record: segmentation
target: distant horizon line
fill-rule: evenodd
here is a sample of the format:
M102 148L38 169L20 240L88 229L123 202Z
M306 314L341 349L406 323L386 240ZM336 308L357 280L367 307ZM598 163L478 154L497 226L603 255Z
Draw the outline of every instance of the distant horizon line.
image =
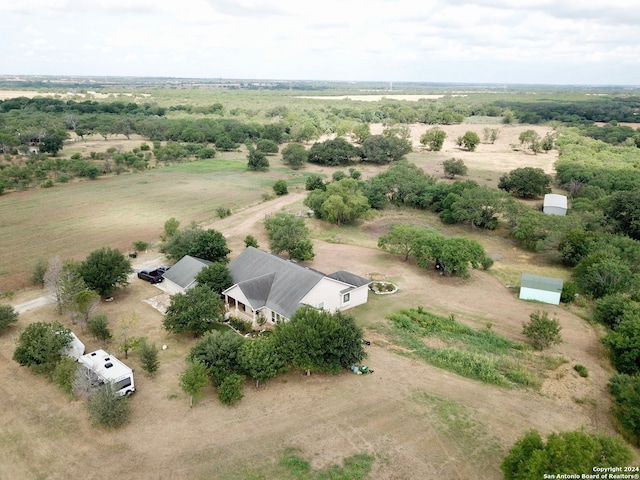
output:
M590 83L537 83L515 82L504 82L442 81L404 80L343 80L309 79L264 78L240 77L209 77L145 75L107 75L85 74L0 74L0 79L18 81L29 78L60 79L137 79L180 81L207 81L207 83L220 82L220 83L251 82L292 83L292 82L309 83L348 84L378 84L415 85L448 86L452 85L471 86L491 86L503 88L510 86L572 87L581 87L585 88L600 87L606 87L629 88L633 89L640 88L640 84Z

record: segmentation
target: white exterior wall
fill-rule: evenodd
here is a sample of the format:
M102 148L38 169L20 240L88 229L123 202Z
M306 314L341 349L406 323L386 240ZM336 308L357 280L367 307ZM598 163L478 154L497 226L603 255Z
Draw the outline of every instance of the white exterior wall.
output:
M184 291L181 286L165 278L163 282L162 282L164 290L171 295L174 295L180 293L184 293Z
M332 312L349 309L367 302L368 298L368 285L361 286L348 292L350 296L349 302L343 304L343 294L340 292L350 287L348 285L329 278L323 278L300 302L317 308L320 303L324 302L324 309Z
M536 300L548 304L559 305L560 301L560 293L541 290L525 287L520 287L520 294L518 298L528 300Z
M341 297L340 291L341 291L349 287L342 283L325 277L318 282L314 287L300 302L317 308L322 303L324 302L323 309L332 312L342 308Z
M545 214L552 215L566 216L567 211L566 208L559 207L553 206L546 206L542 209Z
M368 289L369 291L368 285L364 285L355 289L350 292L350 302L347 304L342 306L342 311L366 303L368 299Z
M235 317L242 318L251 317L255 322L255 316L252 311L252 307L249 301L244 294L241 289L237 286L233 286L230 290L227 291L226 296L232 298L236 301L236 305L232 307L227 303L229 307L228 311L230 315ZM238 309L238 303L241 303L245 305L246 309L244 312Z

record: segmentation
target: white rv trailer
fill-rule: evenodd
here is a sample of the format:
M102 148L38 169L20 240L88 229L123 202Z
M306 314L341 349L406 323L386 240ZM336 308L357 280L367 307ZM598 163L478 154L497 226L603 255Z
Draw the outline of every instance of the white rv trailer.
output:
M78 358L78 362L85 366L90 370L94 372L102 383L110 383L114 385L115 389L120 396L129 395L135 391L135 387L133 373L132 369L127 366L115 357L100 349L90 353L83 355Z

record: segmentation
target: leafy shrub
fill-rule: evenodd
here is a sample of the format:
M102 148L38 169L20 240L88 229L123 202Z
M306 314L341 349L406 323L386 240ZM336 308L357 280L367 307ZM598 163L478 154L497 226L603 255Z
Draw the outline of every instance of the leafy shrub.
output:
M235 317L230 317L229 322L230 326L242 333L248 333L252 331L252 329L251 324Z
M624 431L625 436L637 445L640 445L640 377L623 374L618 374L611 377L609 383L609 389L614 398L614 404L613 413L615 417Z
M144 241L138 240L139 241L134 241L133 244L135 251L140 252L145 250L149 247L149 243Z
M280 179L275 182L273 186L274 193L278 196L280 196L288 194L288 189L287 182L284 180Z
M44 279L47 268L47 262L41 258L37 260L37 261L32 270L30 279L33 284L39 286L44 286Z
M594 303L593 315L595 320L615 330L618 326L625 316L640 316L640 304L634 301L622 294L617 293L598 298Z
M11 305L0 305L0 331L4 330L17 322L18 318L18 314Z
M573 302L577 293L577 286L574 282L570 281L564 281L560 299L561 303L569 303Z
M545 443L537 431L533 430L528 432L512 446L500 467L504 474L504 480L530 480L542 478L546 472L569 471L579 477L582 474L592 474L594 465L602 467L626 465L632 460L632 452L622 439L599 434L593 434L582 431L573 431L550 434Z
M131 414L131 408L128 398L119 395L111 383L106 383L98 389L88 400L86 406L91 422L95 425L111 429L115 429L123 426L129 422Z
M153 377L159 368L158 349L155 344L149 344L145 337L140 343L140 351L139 349L141 367L148 373Z
M229 216L232 214L231 209L227 208L228 207L219 206L216 210L216 212L219 218L224 218Z
M97 314L88 319L87 325L88 331L94 338L101 341L106 342L112 339L112 333L108 326L108 322L106 314Z
M60 387L65 394L71 395L73 383L79 366L78 362L73 358L65 356L57 364L54 370L52 379L54 383Z
M584 378L588 377L588 372L587 368L580 364L574 365L574 369L580 376Z
M550 319L547 312L536 311L530 315L530 321L523 324L523 329L522 333L526 336L531 339L535 347L539 350L541 350L554 344L562 343L560 333L561 327L557 318Z
M259 248L258 242L256 238L252 235L247 235L244 240L245 247L249 247L250 246L255 248Z
M238 402L243 398L243 387L244 377L235 373L229 373L224 379L217 389L220 401L226 405L233 405Z

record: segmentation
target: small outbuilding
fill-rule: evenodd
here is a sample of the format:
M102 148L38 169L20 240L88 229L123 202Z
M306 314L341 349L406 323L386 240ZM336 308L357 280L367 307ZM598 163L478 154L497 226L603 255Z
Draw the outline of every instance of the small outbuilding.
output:
M192 288L197 284L196 277L203 268L213 263L210 261L186 255L162 275L165 281L163 289L170 294L185 293L188 289Z
M531 274L523 273L521 279L520 293L519 298L526 300L534 300L549 304L559 305L563 287L563 279L541 276Z
M565 195L555 194L545 194L543 206L543 210L544 214L565 216L567 212L567 198Z

